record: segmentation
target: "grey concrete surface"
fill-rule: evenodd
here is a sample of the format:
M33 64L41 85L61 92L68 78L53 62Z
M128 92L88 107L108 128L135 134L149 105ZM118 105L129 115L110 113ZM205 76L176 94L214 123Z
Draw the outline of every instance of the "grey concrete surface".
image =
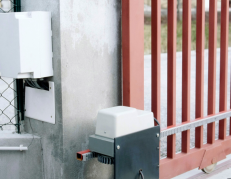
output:
M0 178L3 179L42 179L43 177L43 167L42 163L43 163L41 143L40 141L40 137L29 134L21 134L21 135L10 132L12 131L4 132L0 131L0 146L12 147L16 147L20 145L26 146L30 146L29 147L27 151L0 151Z
M57 179L62 178L63 174L62 165L63 167L63 138L62 107L61 70L61 53L60 22L60 5L59 0L48 0L50 1L44 0L35 1L27 0L21 0L22 11L50 11L52 15L52 32L53 38L52 36L53 46L53 59L54 77L48 80L54 81L55 87L55 101L56 107L55 105L56 115L56 125L45 123L32 119L31 120L31 127L27 118L25 121L24 126L26 132L30 133L34 133L41 137L42 145L43 148L44 178L49 179ZM29 166L32 158L26 162Z
M76 152L87 149L89 143L88 138L90 134L94 134L95 130L95 121L98 110L112 106L121 105L121 39L121 2L117 0L89 0L85 1L81 0L60 0L61 22L61 42L62 82L62 95L63 117L63 147L64 151L63 178L72 179L70 178L87 179L108 179L113 178L113 166L100 164L94 160L85 163L77 161L75 157Z
M121 83L121 2L116 0L89 0L85 1L79 0L53 0L47 1L43 0L39 1L22 0L22 11L49 11L52 13L53 49L53 57L54 77L48 79L55 82L56 125L46 123L32 119L25 119L22 126L23 130L26 132L35 134L41 137L41 146L43 149L43 156L39 151L32 148L33 152L37 152L37 162L35 167L34 162L34 153L28 153L23 160L18 156L11 155L15 157L12 161L10 153L5 154L4 162L0 162L0 166L5 163L8 156L10 165L18 167L24 163L24 168L16 173L17 179L34 178L59 179L63 178L68 179L108 179L113 178L113 166L109 166L98 163L96 159L85 163L76 160L76 152L83 150L88 148L88 135L95 133L95 120L98 110L122 104ZM7 173L0 174L5 179L12 179L12 175L7 175ZM8 172L12 172L13 168L3 168ZM34 173L35 168L38 168L38 172ZM34 139L33 145L36 144ZM41 167L44 169L42 173Z
M161 54L161 127L164 128L167 126L167 54ZM181 124L182 108L182 52L177 52L176 57L177 55L176 66L177 70L176 71L176 114L177 124ZM145 110L151 111L151 56L146 54L145 59ZM195 120L195 75L196 55L195 51L192 51L191 56L191 86L190 90L191 94L190 102L191 108L190 112L191 112L190 116L191 120ZM207 103L208 95L207 97L208 87L208 50L205 50L204 76L204 116L208 115L207 114ZM220 51L218 48L217 52L217 56L216 87L216 112L219 112L219 92L220 70ZM231 48L229 48L229 53L228 76L228 94L227 107L229 110L230 106L230 72L231 52ZM164 157L166 156L166 138L163 138L161 142L161 156ZM178 133L176 143L176 151L179 152L181 151L181 135L182 134ZM195 129L190 130L191 148L195 147ZM204 126L204 141L206 144L207 138L206 136L207 132L207 128L208 127ZM216 122L216 138L218 138L218 122ZM229 120L227 120L227 126L229 126ZM229 127L226 128L229 129ZM228 135L228 130L227 133Z

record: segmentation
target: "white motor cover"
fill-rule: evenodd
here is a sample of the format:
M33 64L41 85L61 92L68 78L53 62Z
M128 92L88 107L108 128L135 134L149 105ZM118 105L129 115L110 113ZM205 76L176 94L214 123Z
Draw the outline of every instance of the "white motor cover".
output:
M123 136L129 134L144 130L149 128L154 127L154 117L152 112L145 111L141 110L138 110L134 108L122 106L116 106L118 107L114 107L105 109L99 111L97 117L96 131L96 135L97 135L113 139L117 137Z

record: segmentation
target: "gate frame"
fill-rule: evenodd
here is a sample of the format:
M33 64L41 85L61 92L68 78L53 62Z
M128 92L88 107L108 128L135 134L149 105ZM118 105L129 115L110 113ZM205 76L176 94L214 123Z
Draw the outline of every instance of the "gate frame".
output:
M144 109L144 63L143 59L144 45L143 37L144 33L144 15L143 10L144 0L122 0L122 34L123 80L123 105L133 107L140 109ZM203 144L203 126L197 127L195 131L195 148L190 149L190 130L182 132L182 139L186 139L182 141L182 153L176 154L175 150L176 134L167 137L167 158L160 160L160 179L171 178L198 167L200 169L224 159L226 155L231 154L231 126L229 136L226 136L226 118L219 122L219 139L215 141L215 123L208 123L207 144ZM169 128L176 125L176 48L177 0L168 0L168 74L167 103L168 107L167 116L167 124ZM161 51L161 0L154 0L152 3L152 95L152 111L155 117L160 123L160 95L161 91L160 84L160 65L161 61L160 57ZM183 47L182 52L183 54L182 87L187 90L182 90L182 122L190 121L190 69L191 47L191 0L183 1ZM205 0L197 0L197 20L196 75L196 99L195 103L196 107L196 119L203 119L204 94L204 47L205 37L204 33L205 27ZM216 69L216 63L217 5L217 0L210 0L209 25L209 76L208 85L210 89L208 93L208 115L215 115ZM228 61L228 40L229 14L229 0L221 0L221 53L220 76L220 112L227 112L227 81L228 69L227 65Z

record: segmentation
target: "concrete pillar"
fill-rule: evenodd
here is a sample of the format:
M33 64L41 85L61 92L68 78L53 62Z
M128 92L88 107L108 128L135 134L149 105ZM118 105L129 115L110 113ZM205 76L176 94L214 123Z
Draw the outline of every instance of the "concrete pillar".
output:
M95 120L98 110L112 106L121 105L121 40L121 24L121 5L119 0L89 0L85 1L81 0L60 0L60 20L61 42L62 96L63 126L63 147L64 151L63 155L64 165L63 167L64 171L63 176L68 179L73 178L96 179L113 178L113 166L102 165L95 160L84 163L76 161L75 155L76 151L88 149L88 138L89 134L94 134L95 130Z
M54 77L49 79L55 83L56 105L56 123L55 125L31 119L31 127L28 119L25 120L25 132L34 133L41 138L43 151L43 156L42 165L44 169L44 175L46 179L57 179L61 178L70 179L104 179L113 178L113 166L109 166L98 163L96 159L88 162L80 162L76 160L76 152L83 150L88 148L88 136L95 133L95 120L98 110L122 104L121 79L121 2L117 0L44 0L38 1L22 0L22 11L52 11L53 49L54 56L53 60L54 72ZM24 165L30 165L29 159Z

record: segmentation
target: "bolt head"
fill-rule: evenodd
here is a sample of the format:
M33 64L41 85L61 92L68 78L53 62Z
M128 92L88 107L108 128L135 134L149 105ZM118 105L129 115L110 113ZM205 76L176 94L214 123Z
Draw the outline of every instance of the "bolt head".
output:
M159 133L158 134L157 132L156 137L159 137Z
M120 148L120 146L118 144L117 147L118 151Z

